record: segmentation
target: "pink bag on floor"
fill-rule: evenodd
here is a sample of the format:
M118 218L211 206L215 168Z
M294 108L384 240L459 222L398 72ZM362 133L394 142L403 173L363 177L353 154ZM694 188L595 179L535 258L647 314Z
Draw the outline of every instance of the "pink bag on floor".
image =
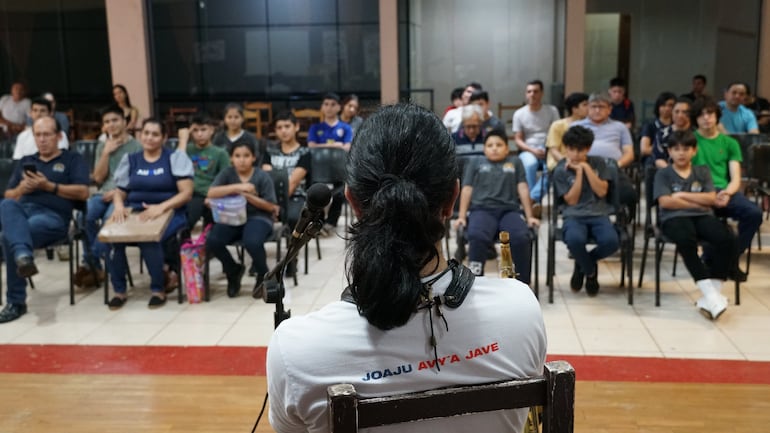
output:
M201 233L195 240L190 239L181 245L180 252L181 271L189 303L200 303L205 290L205 283L203 274L206 261L206 253L205 246L207 237L213 224L208 224Z

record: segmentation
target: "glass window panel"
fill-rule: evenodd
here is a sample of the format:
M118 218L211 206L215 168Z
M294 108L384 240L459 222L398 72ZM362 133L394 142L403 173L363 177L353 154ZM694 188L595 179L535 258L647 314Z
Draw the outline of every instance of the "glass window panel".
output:
M69 29L106 29L106 13L104 0L67 0L61 2L62 19L64 28Z
M155 46L155 59L156 81L158 95L162 97L170 95L196 95L201 93L200 64L196 63L196 54L198 45L197 35L198 29L187 29L177 28L175 29L157 29L154 36Z
M206 89L206 93L214 95L221 94L264 93L268 84L267 45L267 31L263 29L237 28L229 29L208 29L205 40L207 47L205 56L200 57Z
M337 47L337 36L335 27L298 27L270 29L270 64L272 75L272 82L271 91L275 93L292 92L323 92L338 88Z
M7 15L3 19L2 24L10 30L23 30L42 29L49 30L59 28L57 11L59 10L58 0L41 0L33 2L3 2L2 6Z
M379 23L379 4L378 0L338 0L339 14L339 23Z
M111 92L111 70L107 30L74 30L66 33L64 38L66 42L64 49L67 54L66 61L68 76L69 91L70 95L97 97L104 97L106 102Z
M152 0L151 4L152 22L154 27L180 27L197 26L198 20L198 0Z
M268 0L267 8L268 12L268 18L270 25L278 25L285 24L289 25L312 24L336 24L336 0Z
M59 40L59 32L54 30L39 30L37 31L15 31L11 38L11 52L15 53L14 60L24 75L14 79L23 79L27 84L27 95L35 95L45 89L50 89L54 92L67 92L66 75L60 72L64 70L64 61L63 54L59 48L59 44L51 42ZM59 71L53 74L52 71Z
M205 7L202 11L202 18L204 25L213 26L229 26L265 25L267 23L266 14L266 0L208 0Z
M380 89L380 72L379 25L347 25L341 27L339 44L340 48L340 91L375 91Z

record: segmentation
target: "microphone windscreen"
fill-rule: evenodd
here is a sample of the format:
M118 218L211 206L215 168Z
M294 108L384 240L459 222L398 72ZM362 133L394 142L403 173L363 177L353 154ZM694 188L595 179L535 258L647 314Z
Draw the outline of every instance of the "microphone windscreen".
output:
M306 206L311 209L318 209L323 208L329 204L331 200L331 191L327 185L320 183L315 183L309 187L307 191Z

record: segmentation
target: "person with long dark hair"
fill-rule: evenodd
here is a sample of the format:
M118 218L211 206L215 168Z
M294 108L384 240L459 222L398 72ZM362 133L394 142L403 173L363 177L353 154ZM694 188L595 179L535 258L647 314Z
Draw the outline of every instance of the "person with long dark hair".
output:
M425 109L408 103L384 107L364 121L356 135L347 166L347 198L358 219L350 228L345 271L349 286L342 294L342 299L312 313L283 321L273 334L267 353L267 375L271 426L277 431L327 431L326 386L337 383L351 383L362 396L384 395L465 384L482 383L542 374L546 349L545 329L539 304L528 285L513 279L474 277L468 268L444 258L441 242L459 192L458 169L452 138L437 116ZM521 431L527 410L515 410L399 425L382 431Z
M131 134L139 123L139 112L137 108L131 105L130 98L127 90L125 86L121 84L115 84L113 87L113 97L114 103L118 105L123 111L127 125L127 129Z

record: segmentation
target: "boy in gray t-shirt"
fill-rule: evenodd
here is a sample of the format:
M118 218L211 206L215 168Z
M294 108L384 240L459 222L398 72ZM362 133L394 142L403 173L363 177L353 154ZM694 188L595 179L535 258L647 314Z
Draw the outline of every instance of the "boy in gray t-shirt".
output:
M457 225L467 227L466 233L469 244L469 267L476 275L483 275L487 252L497 239L499 231L509 231L512 257L520 281L529 284L531 258L529 244L529 227L537 227L540 221L533 217L531 203L523 165L516 155L510 155L506 137L504 132L493 130L486 137L484 143L484 156L479 156L468 162L464 170Z
M678 250L687 268L703 295L695 304L706 317L715 320L726 310L727 300L721 293L722 284L737 259L737 248L736 239L723 223L713 215L712 207L716 201L716 193L709 168L701 165L693 166L691 160L697 150L697 140L693 133L687 130L672 132L668 140L668 149L672 164L658 171L655 176L653 194L660 208L659 219L662 232L677 245ZM698 241L708 242L711 246L712 265L707 268L698 255Z
M595 296L599 291L597 261L615 253L619 246L618 234L609 219L608 215L611 209L607 202L610 184L611 172L602 158L587 156L594 138L593 133L583 126L571 126L562 138L567 155L554 169L553 180L557 205L561 203L561 212L564 218L563 229L563 239L575 260L575 265L570 282L571 289L576 292L581 290L585 279L586 293L590 296ZM594 238L596 245L589 253L587 246L589 238Z

